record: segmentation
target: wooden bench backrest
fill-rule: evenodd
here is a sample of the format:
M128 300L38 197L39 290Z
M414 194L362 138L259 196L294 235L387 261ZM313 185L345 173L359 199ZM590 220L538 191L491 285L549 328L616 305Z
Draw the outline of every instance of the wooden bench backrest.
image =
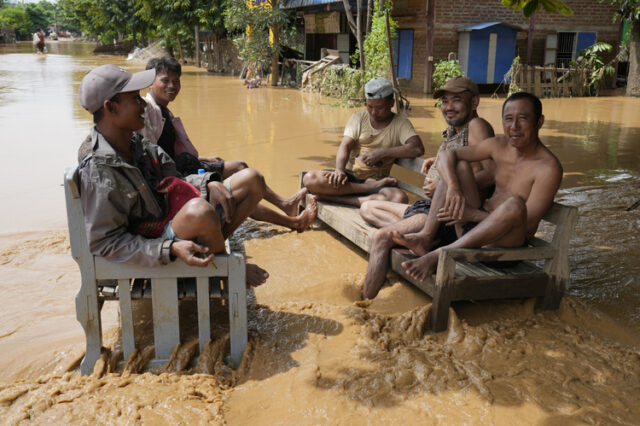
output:
M90 253L84 220L84 216L80 196L80 192L78 166L77 164L67 169L64 177L68 226L70 235L69 237L72 256L80 265L89 264L93 265L93 261L84 257Z

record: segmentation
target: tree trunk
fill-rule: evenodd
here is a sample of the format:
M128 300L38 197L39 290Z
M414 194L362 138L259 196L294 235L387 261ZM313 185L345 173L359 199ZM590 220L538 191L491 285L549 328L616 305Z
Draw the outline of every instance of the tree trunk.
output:
M194 56L196 66L199 67L201 66L201 57L200 44L199 33L199 29L198 25L195 25L194 32L195 32L194 37L195 35L195 45Z
M360 14L361 4L362 0L358 0L357 4L358 8L357 23L354 19L352 11L349 4L349 0L343 0L343 5L345 10L345 14L350 28L356 39L358 47L360 59L360 69L364 71L365 67L363 47L361 29L361 18Z
M205 39L205 44L207 49L206 52L208 64L207 68L209 72L213 72L214 70L213 55L213 40L210 36Z
M432 84L433 62L433 45L434 37L435 15L435 0L427 0L426 4L427 10L426 22L427 26L426 31L426 39L425 70L423 90L424 93L432 93L433 89Z
M629 64L629 69L627 83L626 96L640 97L640 21L632 21L632 27L630 33Z
M367 7L366 28L366 34L368 35L371 31L373 7L373 0L367 0Z
M357 0L357 25L356 25L359 51L360 63L360 68L365 72L365 58L363 49L362 30L362 0Z
M271 60L272 58L271 75L271 86L277 86L279 79L279 54L273 54ZM273 47L275 48L278 46L279 42L280 29L278 24L276 24L271 28L273 36Z
M181 39L179 35L178 34L176 38L177 42L179 51L179 61L182 63L184 63L183 48L182 49Z

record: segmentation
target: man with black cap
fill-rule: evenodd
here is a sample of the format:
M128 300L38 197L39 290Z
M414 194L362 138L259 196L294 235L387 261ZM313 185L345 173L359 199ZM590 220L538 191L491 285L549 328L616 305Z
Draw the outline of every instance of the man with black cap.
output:
M423 171L426 175L424 188L427 199L417 201L412 205L387 201L370 200L363 203L360 209L361 216L369 223L381 228L374 233L363 290L363 298L372 298L376 296L384 281L388 268L388 254L392 247L396 245L392 238L393 233L405 234L419 231L424 227L431 205L431 198L440 179L439 166L443 152L470 145L474 146L483 140L494 136L493 129L489 123L478 116L479 93L477 85L469 78L460 76L450 79L445 86L434 93L434 99L441 99L441 111L449 127L443 133L444 141L440 147L436 156L425 160L423 164ZM493 168L491 159L481 162L471 163L470 166L479 187L479 193L485 196L493 183ZM448 239L456 238L455 226L442 229Z
M412 158L421 156L424 152L423 144L410 122L404 115L394 114L391 110L394 104L394 90L390 81L384 78L377 77L370 80L365 86L366 109L355 112L347 124L336 158L336 170L321 170L308 172L303 179L303 184L312 193L318 195L320 199L358 206L368 199L388 200L400 203L408 201L406 194L396 186L397 180L388 176L395 158Z
M139 96L139 90L150 86L155 78L155 69L132 74L114 65L103 65L92 70L83 78L78 95L80 104L93 115L95 126L79 150L81 197L91 253L114 261L150 266L165 264L177 257L190 265L205 266L212 261L214 254L224 251L224 241L253 210L262 197L265 183L253 169L246 169L223 183L219 176L209 173L188 176L183 180L170 157L158 146L150 143L134 132L144 126L145 101ZM265 282L268 273L255 265L247 265L247 285L259 285ZM208 201L199 195L207 194Z

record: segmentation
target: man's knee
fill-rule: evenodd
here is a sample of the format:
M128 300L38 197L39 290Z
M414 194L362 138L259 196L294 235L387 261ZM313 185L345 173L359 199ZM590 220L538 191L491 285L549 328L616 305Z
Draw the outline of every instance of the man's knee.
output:
M264 177L261 173L256 170L252 168L245 168L237 174L241 177L244 184L249 186L253 192L259 195L262 197L266 189L266 185Z
M212 205L202 198L195 198L187 202L179 212L180 219L194 227L208 227L212 226L216 227L220 227L220 221Z
M309 171L304 175L302 180L303 186L307 187L308 188L313 187L317 185L321 182L321 175L319 171Z
M369 200L363 202L360 207L360 215L366 220L370 219L375 217L375 216L374 212L376 208L376 203L373 201L369 201Z
M503 210L503 216L511 222L514 223L526 223L526 214L527 212L525 200L519 196L511 196L502 204Z
M469 162L462 160L458 160L457 164L456 165L456 172L459 174L465 174L469 175L469 174L473 175L473 170Z
M249 166L243 161L238 160L234 160L234 161L225 162L225 168L230 174L234 174L242 170L249 168Z
M394 188L385 188L378 193L373 195L372 199L384 200L395 203L399 203L404 204L408 203L408 196L402 190Z

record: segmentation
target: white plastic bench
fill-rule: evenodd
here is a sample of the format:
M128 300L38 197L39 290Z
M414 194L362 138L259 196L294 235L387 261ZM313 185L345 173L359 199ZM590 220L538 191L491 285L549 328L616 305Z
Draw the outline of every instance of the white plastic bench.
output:
M179 292L177 278L196 278L195 296L197 300L199 346L201 351L211 337L210 322L210 297L224 297L224 292L210 294L209 277L224 277L228 278L227 304L229 308L231 360L238 367L247 341L247 324L245 262L244 255L237 253L215 255L215 266L203 267L191 267L180 260L157 267L143 267L110 261L90 253L80 198L78 169L77 165L65 171L64 180L71 254L79 266L81 274L81 287L76 297L76 315L85 332L86 340L86 352L81 364L81 374L90 374L101 353L102 345L101 308L104 300L115 299L119 301L123 353L125 361L135 349L132 299L142 296L140 291L135 292L132 297L131 279L151 279L151 292L155 354L154 364L168 360L172 350L180 341L178 307L178 297L187 295L188 291ZM117 280L117 290L109 294L99 291L99 280Z

